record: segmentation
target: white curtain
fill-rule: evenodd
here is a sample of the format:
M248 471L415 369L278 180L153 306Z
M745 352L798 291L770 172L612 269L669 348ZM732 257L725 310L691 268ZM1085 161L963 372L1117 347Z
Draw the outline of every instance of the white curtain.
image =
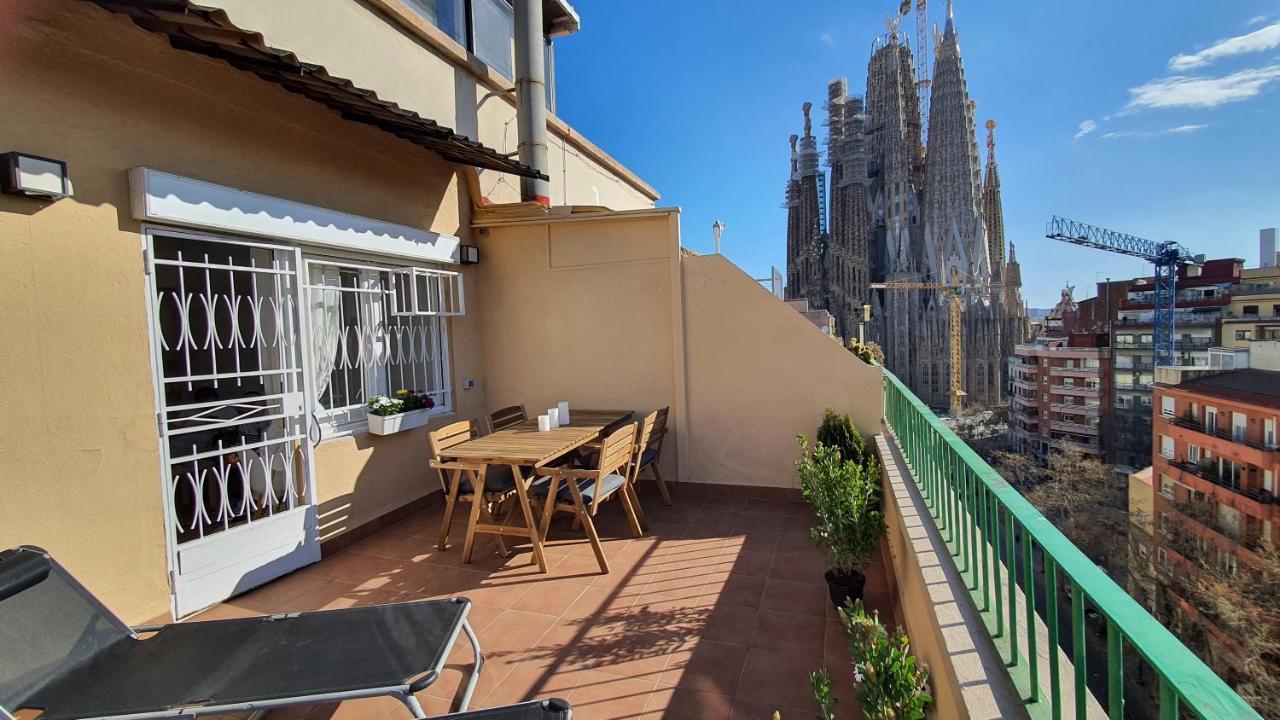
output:
M315 369L316 401L320 404L331 383L337 359L337 350L343 330L341 326L341 307L342 303L341 280L338 268L332 266L312 264L310 268L309 289L309 318L311 334L311 359Z

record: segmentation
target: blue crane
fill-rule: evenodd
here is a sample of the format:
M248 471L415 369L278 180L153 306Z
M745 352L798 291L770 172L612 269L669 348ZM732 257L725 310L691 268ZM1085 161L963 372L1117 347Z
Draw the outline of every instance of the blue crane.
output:
M1175 365L1175 312L1177 293L1176 284L1179 267L1183 265L1199 265L1203 263L1181 245L1171 241L1158 242L1063 218L1054 215L1046 226L1046 238L1146 259L1154 265L1155 292L1154 297L1154 357L1156 365Z

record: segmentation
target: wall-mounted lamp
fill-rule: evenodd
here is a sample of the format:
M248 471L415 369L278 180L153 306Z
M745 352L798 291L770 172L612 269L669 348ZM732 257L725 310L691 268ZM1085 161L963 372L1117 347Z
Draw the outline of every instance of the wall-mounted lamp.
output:
M471 264L477 264L479 261L479 247L474 245L461 244L459 247L459 262L464 265Z
M58 199L72 195L72 187L67 175L66 163L61 161L18 152L0 153L0 193L45 199Z

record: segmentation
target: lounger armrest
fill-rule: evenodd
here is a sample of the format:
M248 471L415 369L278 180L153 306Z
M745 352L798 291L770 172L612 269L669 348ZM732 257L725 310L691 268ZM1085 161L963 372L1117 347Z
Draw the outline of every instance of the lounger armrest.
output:
M136 634L145 634L158 632L166 627L166 624L148 624L129 627L131 631Z

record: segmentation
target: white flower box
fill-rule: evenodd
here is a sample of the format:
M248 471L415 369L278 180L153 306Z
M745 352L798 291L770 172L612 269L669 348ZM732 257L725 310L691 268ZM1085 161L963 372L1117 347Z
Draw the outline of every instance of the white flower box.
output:
M385 416L367 414L369 432L378 435L388 435L426 425L432 412L431 408L421 408L413 411Z

